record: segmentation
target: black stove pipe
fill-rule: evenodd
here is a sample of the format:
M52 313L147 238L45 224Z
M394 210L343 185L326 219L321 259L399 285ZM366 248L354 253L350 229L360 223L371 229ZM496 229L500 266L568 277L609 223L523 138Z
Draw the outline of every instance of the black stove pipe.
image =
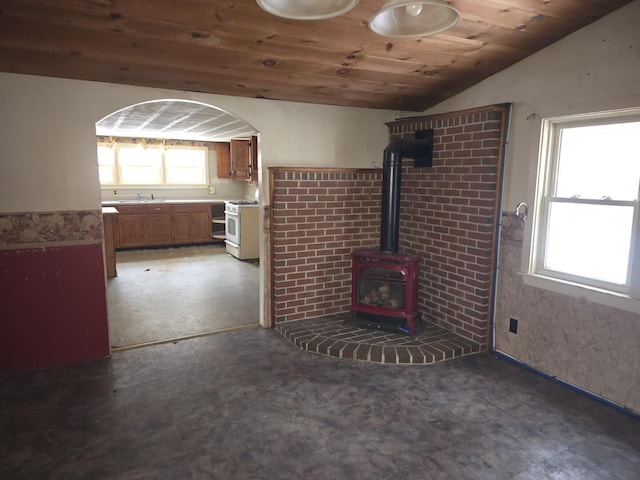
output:
M380 248L381 252L398 253L399 243L399 226L402 160L403 156L416 159L416 165L430 166L432 154L432 135L427 135L427 138L411 140L404 140L398 139L392 140L384 150L383 159L382 198L381 233Z
M400 153L387 147L384 151L383 164L382 191L382 206L380 250L383 252L397 253L399 241L399 219L402 160Z

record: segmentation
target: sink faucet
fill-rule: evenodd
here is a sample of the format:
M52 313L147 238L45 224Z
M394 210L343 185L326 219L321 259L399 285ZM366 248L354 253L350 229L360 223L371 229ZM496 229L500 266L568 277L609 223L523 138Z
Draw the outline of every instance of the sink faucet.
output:
M142 192L137 192L136 194L137 196L139 201L143 201L143 196Z

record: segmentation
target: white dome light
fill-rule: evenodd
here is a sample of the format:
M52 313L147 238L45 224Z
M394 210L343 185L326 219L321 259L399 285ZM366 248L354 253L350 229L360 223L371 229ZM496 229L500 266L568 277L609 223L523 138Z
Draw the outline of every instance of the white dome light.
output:
M297 20L315 20L331 18L337 16L347 13L355 7L359 0L257 0L257 4L264 10L269 13L280 17Z
M393 37L418 38L436 34L454 26L460 20L460 12L443 0L388 0L380 11L369 20L369 28L382 36Z

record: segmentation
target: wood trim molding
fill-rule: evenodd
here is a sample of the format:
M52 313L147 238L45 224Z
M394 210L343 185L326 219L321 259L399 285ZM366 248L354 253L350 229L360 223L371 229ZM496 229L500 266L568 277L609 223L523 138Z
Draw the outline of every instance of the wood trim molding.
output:
M411 117L403 117L390 122L386 122L385 124L390 130L395 127L406 127L415 124L460 117L463 116L496 111L497 112L504 112L510 108L510 103L503 103L501 104L496 104L449 112L440 113ZM421 128L413 128L417 130Z
M370 173L379 171L379 168L353 168L331 167L294 167L272 166L267 168L272 175L272 176L279 172L304 173L347 173L351 174Z

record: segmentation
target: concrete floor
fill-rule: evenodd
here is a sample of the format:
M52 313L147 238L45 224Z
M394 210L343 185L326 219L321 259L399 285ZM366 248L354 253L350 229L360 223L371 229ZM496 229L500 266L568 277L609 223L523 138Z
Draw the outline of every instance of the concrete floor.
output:
M257 261L241 261L226 253L224 244L202 246L118 251L116 255L118 276L108 280L107 295L110 339L112 347L125 347L198 335L259 323L259 269Z
M113 353L110 359L0 378L0 479L119 479L357 480L514 479L638 480L640 469L640 421L504 360L480 353L430 365L384 365L305 353L272 329L251 328Z

